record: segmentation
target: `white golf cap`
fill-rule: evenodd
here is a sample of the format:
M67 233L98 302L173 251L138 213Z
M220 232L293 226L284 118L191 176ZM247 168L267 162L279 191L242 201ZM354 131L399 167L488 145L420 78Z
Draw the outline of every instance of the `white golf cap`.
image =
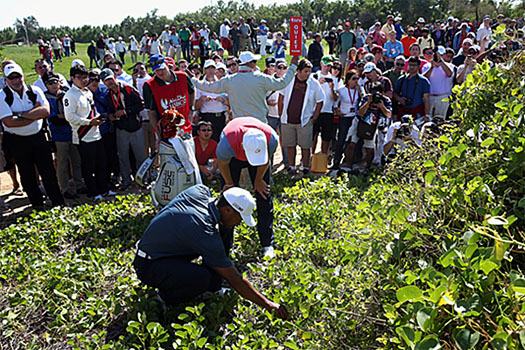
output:
M23 71L21 67L18 64L14 63L10 63L4 67L4 75L7 77L12 74L15 73L19 73L17 74L23 75Z
M84 62L80 59L76 59L72 61L71 66L72 67L74 67L78 65L85 66Z
M204 66L203 68L205 69L211 67L216 68L216 64L214 60L209 59L205 61Z
M364 73L368 73L376 69L376 65L372 62L370 62L366 64L363 71Z
M223 193L224 197L231 206L239 213L246 224L251 227L255 226L255 221L252 215L256 205L255 199L253 197L247 190L236 187L234 187L227 190Z
M443 55L447 52L446 51L445 47L441 46L438 46L438 52L442 55Z
M423 17L419 17L417 21L419 23L426 23L425 19Z
M266 136L264 132L258 129L254 128L249 128L247 132L243 135L243 148L245 152L248 161L250 165L255 166L265 165L268 161L268 145Z
M251 62L259 60L261 57L260 55L256 55L249 51L244 51L246 52L242 52L239 56L240 64L242 65Z
M227 68L224 63L220 62L218 62L216 66L216 69L223 69L225 72L227 69Z

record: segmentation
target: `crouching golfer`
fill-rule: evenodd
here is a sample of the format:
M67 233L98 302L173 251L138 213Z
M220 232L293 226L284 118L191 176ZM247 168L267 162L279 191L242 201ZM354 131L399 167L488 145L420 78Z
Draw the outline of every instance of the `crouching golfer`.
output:
M270 311L274 311L276 316L283 319L289 317L286 308L269 300L255 289L237 270L227 256L230 244L224 240L222 233L232 229L244 220L248 226L255 226L255 221L251 214L255 208L255 200L248 191L235 187L226 190L217 198L213 198L210 190L202 185L196 185L181 193L157 214L149 225L138 243L134 265L138 278L147 285L158 288L160 297L169 305L185 302L207 291L218 291L221 287L222 278L226 279L231 286L243 297ZM202 265L191 261L198 257L202 257Z

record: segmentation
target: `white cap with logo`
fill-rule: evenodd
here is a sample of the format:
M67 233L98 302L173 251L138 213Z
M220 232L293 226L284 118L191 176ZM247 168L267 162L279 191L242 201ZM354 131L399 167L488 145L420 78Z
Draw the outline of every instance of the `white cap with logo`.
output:
M259 60L262 57L259 55L253 54L253 53L249 51L244 51L246 52L242 52L239 56L240 63L241 65L255 61Z
M10 63L4 67L4 75L7 77L13 73L17 73L21 75L23 75L23 71L21 67L18 64L14 63Z
M256 224L252 214L255 208L256 204L255 200L251 194L246 190L238 187L234 187L227 190L223 193L224 197L231 206L240 214L242 218L248 226L252 227Z
M268 161L268 145L266 136L264 132L258 129L254 128L249 128L247 132L243 135L243 148L245 152L248 161L250 165L255 166L265 165Z

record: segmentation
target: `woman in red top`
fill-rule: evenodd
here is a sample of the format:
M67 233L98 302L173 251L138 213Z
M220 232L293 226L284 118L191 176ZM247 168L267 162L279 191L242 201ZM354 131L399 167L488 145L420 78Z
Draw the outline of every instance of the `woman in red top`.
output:
M211 181L218 167L216 154L217 142L211 139L213 133L212 124L207 121L200 121L197 126L197 136L194 137L196 159L203 177ZM213 164L211 170L208 166L208 161L213 158Z

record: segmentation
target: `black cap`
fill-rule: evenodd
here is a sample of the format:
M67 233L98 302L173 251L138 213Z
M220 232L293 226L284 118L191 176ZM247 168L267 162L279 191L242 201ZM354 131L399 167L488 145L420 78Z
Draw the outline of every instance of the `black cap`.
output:
M266 58L265 63L267 67L271 65L269 64L275 64L276 62L276 61L275 57L271 56L270 56Z
M108 68L106 68L102 70L99 76L100 80L103 82L107 79L115 76L112 70Z
M44 73L42 77L42 82L43 80L44 84L51 84L56 82L60 80L60 76L56 73L52 71L47 71L49 72Z

